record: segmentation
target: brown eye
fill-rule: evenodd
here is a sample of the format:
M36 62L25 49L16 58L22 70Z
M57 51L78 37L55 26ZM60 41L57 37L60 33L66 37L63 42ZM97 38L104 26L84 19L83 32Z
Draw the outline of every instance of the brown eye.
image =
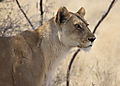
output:
M81 30L82 28L79 24L75 24L76 29Z

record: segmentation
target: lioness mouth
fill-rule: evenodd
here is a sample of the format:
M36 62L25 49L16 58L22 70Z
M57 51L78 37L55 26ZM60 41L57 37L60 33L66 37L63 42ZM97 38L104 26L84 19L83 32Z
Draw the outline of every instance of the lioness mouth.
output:
M89 46L83 47L84 48L88 48L93 46L91 45L87 45ZM77 47L82 48L81 46L78 45Z
M89 48L93 46L91 45L89 45L83 48Z
M92 47L92 45L88 45L90 46L86 46L88 47Z

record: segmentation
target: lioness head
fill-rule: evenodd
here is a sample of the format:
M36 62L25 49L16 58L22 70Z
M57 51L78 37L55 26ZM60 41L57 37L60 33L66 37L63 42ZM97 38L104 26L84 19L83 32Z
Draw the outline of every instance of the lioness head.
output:
M58 24L60 28L59 29L58 35L60 40L64 45L72 47L86 48L91 47L94 40L95 40L95 36L94 35L90 30L88 27L89 24L88 24L84 18L85 14L85 9L83 7L78 10L78 12L74 13L68 11L65 7L60 7L58 11L55 19L56 23Z

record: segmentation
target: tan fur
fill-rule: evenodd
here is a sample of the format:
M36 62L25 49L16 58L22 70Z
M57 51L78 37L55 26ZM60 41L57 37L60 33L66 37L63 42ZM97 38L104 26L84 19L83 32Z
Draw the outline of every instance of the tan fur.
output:
M57 68L58 64L61 60L63 58L64 58L71 48L78 47L82 49L83 48L87 48L93 43L87 38L95 38L94 36L86 25L86 21L85 20L81 14L85 14L80 12L76 13L70 13L65 7L61 7L58 11L56 16L52 18L47 22L39 28L33 31L26 31L13 37L0 37L0 86L53 86L53 81L55 69ZM76 28L75 24L77 24L81 25L82 29L78 28ZM77 16L81 17L85 22L81 21Z

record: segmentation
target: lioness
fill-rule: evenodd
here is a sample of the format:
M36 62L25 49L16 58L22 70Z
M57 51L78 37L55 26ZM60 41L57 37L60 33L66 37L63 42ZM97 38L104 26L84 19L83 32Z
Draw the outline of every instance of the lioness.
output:
M0 86L53 86L53 78L56 67L57 69L58 64L62 59L71 49L72 48L77 47L81 49L86 49L91 47L93 42L95 38L94 34L89 30L88 25L88 24L84 18L85 13L85 9L83 7L76 13L69 12L66 8L67 7L60 7L58 11L56 16L52 18L47 22L43 25L37 29L33 31L26 31L12 37L0 37Z

